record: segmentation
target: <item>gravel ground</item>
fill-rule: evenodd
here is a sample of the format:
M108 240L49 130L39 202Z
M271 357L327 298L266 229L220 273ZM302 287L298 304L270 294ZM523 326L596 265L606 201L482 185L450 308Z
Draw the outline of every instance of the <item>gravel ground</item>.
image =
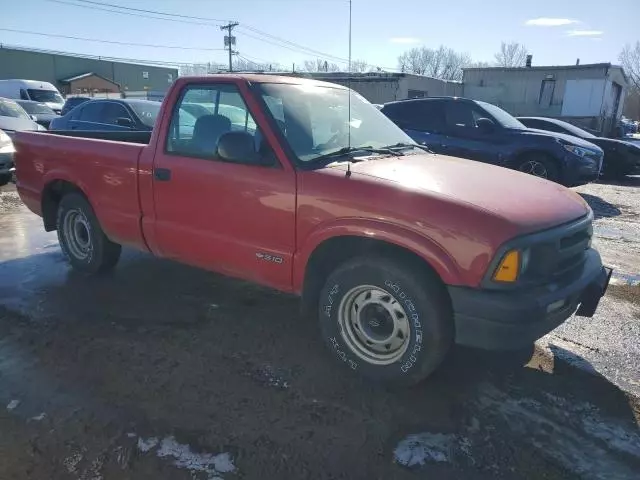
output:
M11 188L0 189L0 479L289 479L406 479L425 478L452 479L636 479L640 470L639 325L640 289L634 276L640 272L637 235L640 179L631 179L622 186L590 185L578 189L596 210L596 242L606 262L616 266L616 278L594 319L573 318L541 341L526 369L520 352L498 355L457 348L433 377L411 390L391 391L366 383L333 362L323 346L315 324L301 319L295 298L143 254L128 251L112 275L88 279L68 269L53 233L43 233L40 220L26 211Z

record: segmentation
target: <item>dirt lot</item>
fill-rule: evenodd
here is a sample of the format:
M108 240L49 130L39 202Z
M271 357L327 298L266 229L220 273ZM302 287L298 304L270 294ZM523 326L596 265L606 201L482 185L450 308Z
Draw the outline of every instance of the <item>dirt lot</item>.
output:
M388 479L439 478L633 479L640 473L640 285L640 177L619 185L589 185L578 189L596 210L596 243L607 263L616 266L615 280L594 319L573 319L540 341L529 367L523 368L521 354L500 355L457 349L433 378L412 390L390 391L368 384L333 362L320 340L316 324L299 318L297 299L135 252L127 252L118 268L108 276L86 279L67 268L54 235L43 233L39 219L26 211L10 187L0 192L0 479L296 479L303 478Z

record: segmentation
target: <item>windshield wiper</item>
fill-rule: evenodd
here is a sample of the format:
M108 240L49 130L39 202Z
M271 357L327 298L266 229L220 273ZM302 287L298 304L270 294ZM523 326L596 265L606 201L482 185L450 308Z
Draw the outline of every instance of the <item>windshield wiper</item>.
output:
M366 152L378 154L383 154L396 156L400 156L402 154L387 147L383 148L375 148L368 146L362 146L360 147L343 147L338 150L321 155L315 158L314 161L334 158L348 155L359 152ZM351 163L355 163L362 160L351 157L347 160Z
M396 144L383 147L383 148L392 150L396 150L399 149L399 150L411 148L418 148L429 153L435 153L429 149L426 145L419 144L417 143L413 144L401 142L400 142Z

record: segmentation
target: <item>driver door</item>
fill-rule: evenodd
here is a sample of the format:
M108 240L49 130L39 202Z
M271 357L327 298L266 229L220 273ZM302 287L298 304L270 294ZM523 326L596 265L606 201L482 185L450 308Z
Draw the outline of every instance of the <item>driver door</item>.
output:
M162 255L213 270L283 289L291 289L292 256L294 251L295 203L296 186L295 172L279 163L248 108L238 87L231 83L196 83L185 86L174 109L165 144L158 147L153 165L153 185L156 217L155 228L158 246ZM217 155L217 144L221 136L232 130L242 130L254 135L256 150L273 161L270 166L226 162Z

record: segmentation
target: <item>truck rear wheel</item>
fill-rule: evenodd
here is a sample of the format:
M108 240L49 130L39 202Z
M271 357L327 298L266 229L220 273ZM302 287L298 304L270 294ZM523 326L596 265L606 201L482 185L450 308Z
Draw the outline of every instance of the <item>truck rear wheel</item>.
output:
M64 196L61 200L58 208L57 221L57 229L58 239L63 252L73 267L81 271L93 274L109 270L115 266L119 259L121 252L121 246L109 240L102 230L90 204L81 194L71 193Z
M436 369L453 343L454 333L453 321L447 293L438 279L421 271L383 257L360 257L349 261L336 269L329 277L320 295L319 318L322 334L329 348L338 359L351 369L371 379L395 385L410 385L420 382Z

